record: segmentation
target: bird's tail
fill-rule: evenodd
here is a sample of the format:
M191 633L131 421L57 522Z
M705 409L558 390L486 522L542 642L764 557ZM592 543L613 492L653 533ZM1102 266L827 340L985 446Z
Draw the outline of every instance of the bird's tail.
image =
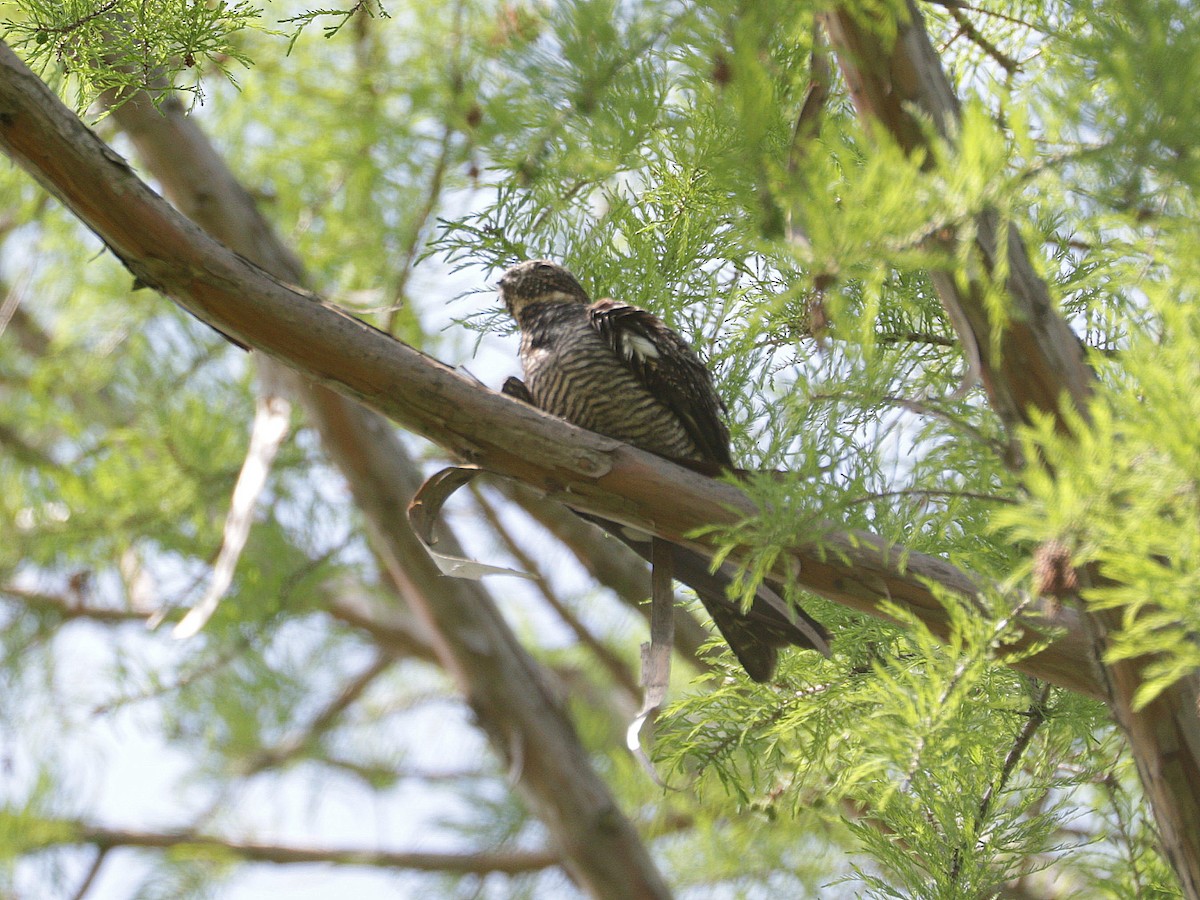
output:
M826 656L830 655L829 635L825 628L800 608L786 602L782 597L782 586L771 579L759 585L750 608L743 612L738 602L729 598L727 588L735 576L729 563L712 573L708 556L677 544L670 544L673 577L695 591L724 638L751 679L759 683L769 681L776 668L779 649L790 646L817 650ZM596 524L628 546L646 561L650 561L650 540L644 533L631 534L631 530L594 516L575 511L583 518Z
M766 682L771 678L776 667L779 649L790 646L814 649L826 656L830 656L829 635L825 628L803 610L786 602L780 595L782 586L769 580L760 584L750 608L744 612L738 602L729 598L726 590L733 577L727 566L711 573L708 561L703 555L679 545L672 545L673 576L694 590L750 678L757 682Z

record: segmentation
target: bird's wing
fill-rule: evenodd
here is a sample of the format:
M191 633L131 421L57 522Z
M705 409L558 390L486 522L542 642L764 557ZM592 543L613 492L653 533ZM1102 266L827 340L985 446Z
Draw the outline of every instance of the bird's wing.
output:
M604 298L588 308L589 321L618 358L654 396L674 413L706 460L725 468L732 467L729 445L729 432L723 421L725 406L715 389L709 372L689 345L656 316L642 309Z

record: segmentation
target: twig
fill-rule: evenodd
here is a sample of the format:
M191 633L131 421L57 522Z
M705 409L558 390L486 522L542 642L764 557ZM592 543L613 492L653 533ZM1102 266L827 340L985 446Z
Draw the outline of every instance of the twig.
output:
M1008 504L1017 504L1016 499L975 492L938 489L906 488L873 493L843 501L843 506L853 506L893 497L914 496L931 498L935 497L969 499Z
M67 34L82 27L92 20L100 17L117 6L119 0L111 0L92 12L64 25L58 26L37 26L37 32L44 34Z
M1136 841L1131 822L1127 821L1121 800L1122 787L1117 777L1109 772L1100 781L1114 813L1121 840L1120 844L1127 852L1127 860L1135 891L1135 896L1144 896L1144 887L1138 859Z
M956 337L945 336L927 332L910 331L901 333L878 335L876 339L881 343L888 344L893 344L902 342L928 344L946 347L956 347L959 343Z
M1050 693L1050 684L1040 683L1027 711L1027 718L1009 750L997 779L989 785L981 798L971 832L971 840L978 840L979 829L990 814L994 798L1004 790L1015 769L1017 764L1025 752L1037 731L1047 718L1045 706ZM960 872L964 847L956 848L950 874L951 883L956 881Z
M335 698L322 709L300 732L271 748L265 748L252 759L242 774L253 775L281 764L310 747L318 736L330 729L337 721L396 660L396 656L389 651L380 650L373 661L355 678L345 685Z
M249 648L253 639L253 635L244 635L236 640L220 654L189 672L185 672L173 682L157 685L148 690L123 696L94 707L90 713L94 716L101 716L110 713L114 710L133 703L156 699L183 690L199 679L211 675L234 661L241 654Z
M824 32L818 19L812 25L812 49L810 63L810 85L794 128L788 162L788 171L793 174L797 172L806 152L808 145L819 133L832 83L832 74Z
M593 653L601 664L634 701L638 702L641 693L632 672L627 665L589 631L570 609L565 606L550 587L546 578L539 575L535 583L546 602L571 630L579 641ZM533 573L540 571L538 565L511 536L509 529L504 527L494 506L476 486L472 485L470 489L486 520L522 570Z
M990 41L984 37L970 20L963 12L963 8L956 4L950 3L946 8L951 16L959 26L961 33L978 46L1010 75L1015 74L1020 68L1017 62L1004 54Z
M963 10L994 18L1027 28L1040 33L1047 33L1045 29L1039 28L1033 23L998 11L981 8L955 0L927 0L948 10Z
M83 900L93 884L103 865L107 857L110 848L104 847L100 847L82 882L73 897L73 900Z
M91 606L77 601L65 595L25 589L9 585L0 585L0 595L7 596L34 610L54 611L65 621L80 619L111 624L117 624L134 621L145 622L149 615L131 610Z
M119 847L135 847L148 849L210 851L223 858L233 856L248 862L266 862L278 864L303 864L320 863L460 874L481 874L494 872L513 875L542 870L559 864L559 854L547 849L449 853L372 850L348 848L310 848L246 841L189 831L150 832L111 828L86 823L68 822L74 834L66 840L49 839L43 846L47 848L61 843L92 844L103 852ZM47 830L47 834L58 835L56 831Z
M421 236L430 217L437 207L442 191L455 129L447 122L440 142L438 153L429 181L425 202L416 215L398 271L396 284L392 292L392 298L384 328L389 333L393 332L399 313L404 306L407 284L417 257L422 246Z
M908 789L920 766L927 739L942 718L951 712L950 699L959 688L971 667L980 661L994 647L996 642L1019 618L1032 600L1030 596L1019 603L1007 614L993 623L990 640L980 642L972 651L962 656L936 703L932 708L936 713L925 717L911 758L910 765L901 783L904 791Z
M891 395L886 395L880 398L880 402L900 407L916 414L938 418L955 427L982 445L990 447L1000 455L1006 451L1002 443L988 437L977 427L959 419L944 410L920 401L909 398ZM817 392L810 395L813 400L856 400L859 399L848 392Z

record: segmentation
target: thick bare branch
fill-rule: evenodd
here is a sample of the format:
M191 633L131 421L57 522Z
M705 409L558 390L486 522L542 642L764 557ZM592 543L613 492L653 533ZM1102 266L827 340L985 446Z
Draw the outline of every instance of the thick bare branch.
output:
M84 220L143 282L152 285L205 322L364 403L462 458L526 483L571 506L704 551L706 546L686 536L705 525L737 523L757 511L737 487L710 479L615 441L580 429L477 385L440 363L298 289L282 283L220 245L165 204L131 173L124 162L87 130L6 47L0 51L0 146ZM972 597L982 586L943 560L887 544L870 534L824 535L781 556L774 575L861 611L881 616L881 600L905 605L938 635L949 634L949 617L931 586ZM1065 609L1025 621L1031 630L1013 648L1018 651L1042 640L1037 628L1060 628L1063 635L1039 652L1016 663L1025 673L1094 696L1101 690L1088 662L1087 642L1075 612ZM361 422L346 422L342 427L362 428Z

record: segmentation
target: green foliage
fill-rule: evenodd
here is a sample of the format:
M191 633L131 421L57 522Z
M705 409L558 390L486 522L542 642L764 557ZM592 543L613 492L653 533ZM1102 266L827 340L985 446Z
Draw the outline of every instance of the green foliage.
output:
M25 2L6 4L6 38L82 107L105 90L200 88L200 73L253 61L238 83L212 78L193 111L325 294L425 351L455 360L512 358L511 326L485 282L506 264L535 255L564 259L591 292L650 308L686 336L710 364L729 408L737 459L749 469L787 470L742 481L756 514L711 535L723 549L750 547L740 586L744 598L789 545L837 553L827 535L857 529L954 563L992 587L983 601L941 597L954 628L944 643L896 604L887 623L790 590L835 636L833 658L789 651L773 684L749 684L726 652L712 674L678 686L656 733L655 762L676 791L657 790L624 751L625 697L602 664L516 589L496 590L571 690L571 710L596 762L681 896L993 897L1008 887L1071 897L1175 896L1123 739L1098 705L1013 671L1013 616L1030 602L1033 548L1056 540L1107 580L1083 591L1086 605L1123 611L1111 658L1154 655L1141 703L1199 666L1200 457L1195 436L1200 339L1195 84L1200 46L1183 0L921 8L963 102L962 124L924 156L910 157L861 125L835 72L821 116L798 127L822 52L811 5L774 0L683 5L652 0L267 7L271 21L245 3ZM143 291L72 221L10 169L0 174L0 274L22 302L0 331L0 598L3 610L0 727L14 737L17 775L0 815L5 890L78 886L67 835L64 820L125 811L98 790L134 738L180 765L155 820L266 833L279 821L345 822L338 805L422 823L455 848L540 847L546 834L512 792L442 673L337 613L348 597L391 610L358 516L300 416L276 463L228 597L200 637L181 644L141 624L150 609L186 607L206 588L254 409L250 366L215 334ZM1019 470L928 275L981 276L970 228L981 213L1015 226L1099 373L1088 421L1064 436L1040 420L1025 433ZM621 664L632 665L644 633L556 553L545 560L548 586ZM129 876L145 896L199 896L237 875L232 855L182 852ZM413 880L444 895L558 896L568 889L560 873ZM1010 317L1001 268L983 285L994 322ZM951 255L926 240L945 227L965 238ZM542 552L548 542L514 526L514 541Z
M976 608L946 597L956 628L949 646L941 643L899 607L891 611L908 626L902 635L876 627L839 627L839 638L856 648L813 670L791 669L788 692L733 684L677 704L659 750L678 770L699 773L698 790L717 784L744 805L811 819L845 810L846 840L860 843L878 869L855 864L854 875L875 896L988 897L998 884L1030 873L1039 854L1058 854L1079 841L1064 842L1054 832L1072 797L1086 794L1095 770L1062 771L1061 753L1101 726L1103 709L1020 677L993 662L1012 620L992 622Z
M358 14L364 14L373 17L377 15L386 18L390 17L382 3L362 0L353 6L346 8L333 8L311 9L297 15L282 19L280 23L294 27L289 46L289 52L299 38L304 29L320 20L328 22L322 26L322 36L328 39L334 37Z
M237 47L236 35L259 19L262 11L246 2L170 0L6 0L0 7L4 26L3 39L22 50L31 67L43 75L67 78L73 81L78 107L85 107L104 92L143 88L160 99L170 95L178 75L212 66L232 79L229 61L248 64L250 59ZM196 82L179 86L200 98L200 85Z
M1040 422L1029 431L1025 454L1032 460L1029 501L996 520L1019 539L1037 542L1058 541L1070 549L1072 565L1083 568L1094 565L1101 580L1082 591L1086 602L1097 609L1121 608L1123 628L1112 637L1110 660L1150 657L1146 680L1134 701L1140 707L1152 700L1165 687L1200 668L1200 652L1194 638L1200 631L1200 613L1195 602L1200 554L1200 454L1193 427L1200 409L1196 393L1179 388L1200 378L1200 320L1194 302L1183 301L1172 284L1170 298L1152 294L1161 330L1157 335L1139 335L1122 354L1121 366L1101 388L1090 410L1091 423L1075 422L1076 437L1057 434L1049 422Z

